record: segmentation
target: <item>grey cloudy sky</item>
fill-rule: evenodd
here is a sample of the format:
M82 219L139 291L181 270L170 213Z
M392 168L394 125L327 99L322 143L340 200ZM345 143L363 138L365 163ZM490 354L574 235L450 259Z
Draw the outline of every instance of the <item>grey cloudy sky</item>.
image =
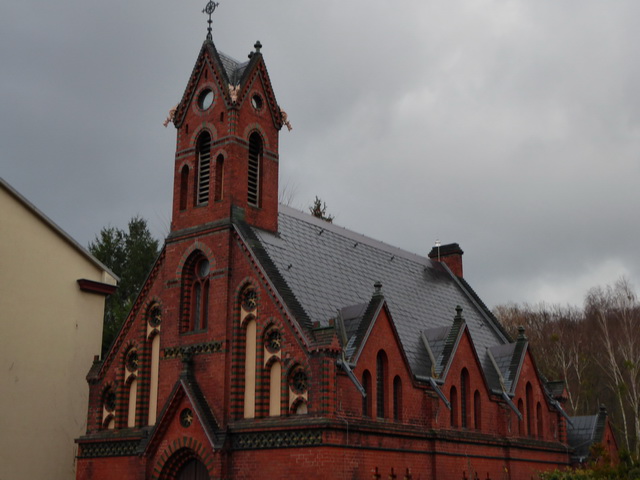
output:
M316 194L325 200L337 224L425 256L436 240L459 243L464 251L465 276L489 306L509 302L551 302L580 304L588 287L610 283L623 275L640 287L639 206L640 150L640 2L617 0L465 0L314 0L221 0L214 21L214 40L219 50L242 60L259 38L279 104L288 113L295 130L281 132L281 184L293 195L292 205L305 210ZM137 213L147 218L156 237L167 235L170 217L175 129L161 127L168 110L180 100L206 32L205 0L112 0L105 2L81 0L5 0L0 10L0 175L85 246L107 224L122 227Z

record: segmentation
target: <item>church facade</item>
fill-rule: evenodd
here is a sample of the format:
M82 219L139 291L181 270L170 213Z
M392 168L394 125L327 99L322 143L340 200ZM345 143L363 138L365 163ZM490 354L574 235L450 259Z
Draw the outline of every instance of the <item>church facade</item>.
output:
M258 41L247 62L239 62L219 52L209 36L202 46L185 91L171 119L177 130L171 232L117 339L103 359L95 361L87 377L90 393L86 435L78 439L77 479L247 479L251 478L424 479L515 479L535 477L537 471L565 467L570 461L566 417L560 404L537 371L524 332L512 340L463 278L462 251L457 244L441 246L427 257L414 255L278 204L279 132L288 120L276 100Z

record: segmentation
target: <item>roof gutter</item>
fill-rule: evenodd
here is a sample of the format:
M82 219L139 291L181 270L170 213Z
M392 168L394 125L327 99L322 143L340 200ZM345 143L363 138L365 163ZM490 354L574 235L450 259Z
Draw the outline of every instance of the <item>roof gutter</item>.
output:
M346 372L348 376L362 395L363 397L367 397L367 392L362 386L348 364L344 359L338 359L337 364Z
M436 393L450 411L452 407L450 403L442 391L437 384L436 380L432 377L427 377L419 375L416 375L416 379L428 382Z
M549 395L548 392L544 392L546 393L548 398L551 403L559 412L573 428L574 425L572 420L570 416L566 413L558 401ZM595 425L594 428L595 430Z

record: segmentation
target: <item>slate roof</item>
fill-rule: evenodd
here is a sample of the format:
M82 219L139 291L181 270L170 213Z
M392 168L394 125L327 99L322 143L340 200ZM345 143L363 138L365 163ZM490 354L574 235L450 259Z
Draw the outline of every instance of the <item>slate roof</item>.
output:
M354 310L350 314L357 324L344 327L352 331L363 330L358 320L364 313L356 312L359 305L368 306L374 292L374 282L382 281L382 292L414 375L430 376L430 362L420 334L425 330L452 326L456 305L460 306L478 354L485 369L493 367L486 353L487 349L510 341L497 321L464 282L457 278L442 264L388 245L285 206L280 206L278 235L240 224L240 232L298 322L303 328L316 322L325 325L348 307Z
M240 62L225 54L221 52L217 52L220 62L226 73L230 84L232 85L236 85L240 83L243 75L250 61Z
M571 417L572 423L568 424L567 435L567 439L570 446L574 448L573 459L582 462L588 458L591 445L598 442L602 441L604 434L604 430L606 423L607 414L605 409L602 407L597 415Z

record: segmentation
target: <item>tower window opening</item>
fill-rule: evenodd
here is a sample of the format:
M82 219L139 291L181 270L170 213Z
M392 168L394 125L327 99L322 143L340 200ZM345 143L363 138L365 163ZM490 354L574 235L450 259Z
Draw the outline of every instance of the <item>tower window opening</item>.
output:
M263 153L262 140L258 133L254 133L250 136L249 143L248 179L248 204L259 208L260 205L260 173Z
M205 131L199 138L197 147L198 161L197 193L196 200L197 205L207 204L209 198L211 161L211 154L210 150L211 146L211 136Z

